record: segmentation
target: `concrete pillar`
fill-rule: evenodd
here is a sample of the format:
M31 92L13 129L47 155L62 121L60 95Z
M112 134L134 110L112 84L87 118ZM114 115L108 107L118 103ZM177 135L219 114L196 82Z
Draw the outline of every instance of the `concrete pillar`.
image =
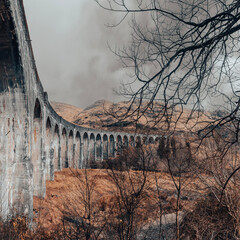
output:
M67 153L67 147L68 143L67 138L67 134L65 128L62 129L64 130L62 130L60 139L61 141L60 140L61 152L61 167L60 171L63 168L65 168L67 160L68 160Z
M77 160L76 151L76 143L73 143L73 149L72 158L72 162L70 166L74 167L72 168L77 168L76 165L77 167L78 158Z
M100 146L101 148L101 161L103 161L103 141L102 141Z
M83 160L84 162L83 157L83 144L81 141L80 146L80 155L79 164L78 168L81 169L83 168Z
M113 156L115 159L117 152L117 147L116 140L114 140L113 145L113 154L114 152Z
M50 180L53 181L54 179L54 150L51 146L50 153Z
M9 129L8 122L11 120L7 118L2 118L0 119L1 123L0 128L1 126L0 137L0 149L1 153L0 164L0 210L0 217L1 215L3 219L6 219L9 213L9 200L8 198L9 194L8 177L9 179L8 172L8 155L7 151L8 147L8 143L9 139L8 140L7 134L9 134Z
M49 121L50 120L47 120L45 132L45 134L44 134L46 139L45 142L45 148L46 164L46 170L45 168L46 174L46 180L50 180L51 179L51 175L50 173L51 169L50 164L51 166L51 154L52 142L52 138L51 125Z
M94 152L93 159L95 162L97 158L96 155L96 139L94 142Z
M68 168L69 166L69 153L68 155L69 147L69 141L67 137L66 139L66 147L65 158L65 162L62 164L64 164L64 168Z

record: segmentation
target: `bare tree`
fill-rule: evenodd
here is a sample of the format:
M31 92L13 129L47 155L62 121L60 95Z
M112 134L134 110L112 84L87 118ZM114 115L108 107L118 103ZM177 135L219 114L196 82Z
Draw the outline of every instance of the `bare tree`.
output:
M198 126L198 138L203 139L216 135L224 142L219 149L214 149L219 152L215 157L218 171L214 170L214 174L220 176L216 182L219 187L220 194L228 206L229 212L235 216L239 213L231 213L231 209L236 209L238 205L238 200L233 203L232 199L238 199L236 187L240 168L239 162L232 166L223 164L225 157L230 150L239 144L240 116L239 111L240 103L239 78L238 74L240 51L239 39L240 27L240 0L171 0L167 1L159 0L138 0L134 3L127 0L94 0L104 9L121 15L120 20L114 25L117 26L130 16L132 19L130 24L132 37L131 42L121 49L113 51L120 57L124 66L132 71L134 77L129 81L125 81L120 92L129 97L130 103L129 108L119 118L133 117L137 121L151 109L155 123L164 123L160 126L168 126L167 130L171 129L175 130L176 125L183 115L185 107L190 109L186 122L190 121L194 116L197 125L205 109L214 111L205 123ZM182 184L173 178L178 193ZM219 195L215 194L216 199L220 202ZM170 160L167 165L171 167Z
M95 239L96 240L101 238L101 234L104 229L107 222L108 215L107 212L102 212L98 197L96 195L95 185L96 185L97 174L94 174L94 176L89 175L87 169L84 169L81 173L77 170L71 169L72 173L75 178L75 182L73 183L75 186L75 191L63 200L63 204L64 208L62 211L63 215L63 235L68 239L87 239L85 240Z
M202 193L202 197L198 199L193 210L188 212L182 223L181 230L183 240L186 236L196 239L239 239L239 217L240 217L239 213L240 195L239 188L240 180L237 166L239 166L239 149L235 146L230 149L223 155L223 152L222 148L225 148L225 140L215 136L215 138L205 139L198 152L196 152L199 166L196 173L202 184L206 185Z
M107 234L108 237L121 240L139 239L143 225L147 220L151 218L151 213L146 217L144 209L148 208L149 202L149 198L147 191L149 186L148 177L148 169L150 164L151 158L151 154L147 153L142 147L140 147L134 151L128 151L126 150L120 155L118 160L122 162L121 169L117 166L113 165L109 161L109 168L107 172L115 186L115 198L114 198L112 211L113 211L112 218L108 225L110 234ZM138 170L132 170L132 168L136 168L137 165Z
M164 121L170 124L177 105L182 110L186 106L191 107L190 119L194 111L202 112L206 105L213 107L219 114L208 126L207 135L218 126L226 125L231 122L229 127L235 136L231 141L237 143L239 128L239 80L237 70L239 59L240 4L238 0L171 0L167 1L159 0L138 0L134 3L126 0L95 0L102 8L122 15L118 23L114 24L117 26L129 16L133 17L130 26L132 30L132 40L124 48L115 51L122 61L124 66L131 69L134 74L134 80L124 83L121 92L125 95L129 96L131 104L122 117L131 115L138 119L148 111L154 108L158 99L162 104L154 113L156 122ZM181 116L183 111L179 111L177 121Z
M194 173L193 169L194 163L189 142L182 143L178 138L178 142L173 136L171 139L167 139L164 141L160 141L158 152L160 159L166 166L167 171L170 175L176 190L176 205L175 209L176 215L176 239L180 239L180 223L179 214L181 207L180 202L181 204L181 196L184 189L187 185L189 177L193 177Z

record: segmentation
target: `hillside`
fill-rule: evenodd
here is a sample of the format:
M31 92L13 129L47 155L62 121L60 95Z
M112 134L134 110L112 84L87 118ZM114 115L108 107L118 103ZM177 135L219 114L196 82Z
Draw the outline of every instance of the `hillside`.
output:
M136 117L136 113L131 117L121 118L121 114L126 112L129 106L129 102L121 102L115 103L103 100L99 100L94 103L83 110L67 104L59 103L54 102L52 105L56 112L65 119L81 126L101 129L113 131L126 131L131 132L136 131L143 133L147 132L152 134L161 133L170 129L182 132L187 132L200 129L208 124L212 121L212 117L210 113L195 112L191 114L191 110L184 110L183 112L175 107L174 112L171 116L171 123L168 125L167 117L157 113L161 107L161 103L156 103L152 110L147 111L138 121L137 124L134 120ZM133 105L130 111L132 113L136 110L137 106Z
M62 117L66 120L70 122L73 122L76 118L82 111L82 109L69 104L62 103L56 102L52 101L54 102L51 102L51 105L56 112Z
M97 215L106 214L109 210L112 215L111 208L116 205L116 199L118 196L118 191L109 171L105 169L88 169L87 171L70 169L63 169L62 171L55 174L55 181L47 181L47 190L46 197L42 199L35 197L34 200L34 209L37 222L41 223L42 227L47 230L51 230L55 229L62 224L62 218L65 214L74 218L79 218L84 212L84 202L81 198L86 195L85 188L88 183L91 187L91 203L93 207L93 211L96 218L100 217ZM148 196L141 200L144 208L139 207L138 211L140 211L139 216L145 216L144 224L154 221L159 217L158 212L149 210L158 203L158 196L161 200L164 214L173 213L176 202L175 196L176 191L170 175L166 173L155 172L147 175L146 189L144 194ZM203 184L196 178L192 178L190 182L188 178L186 178L187 184L182 195L181 211L185 210L192 209L194 200L199 197ZM138 181L142 180L141 172L130 171L129 174L137 177ZM161 192L159 196L158 195L156 186L161 187ZM87 183L85 178L87 175L88 181ZM129 180L126 176L124 181ZM125 174L124 172L115 174ZM147 218L146 216L147 212L149 213ZM95 218L92 220L98 222Z
M139 239L156 239L157 234L165 239L175 239L175 229L179 229L183 237L178 239L196 239L196 228L205 239L210 239L211 234L216 232L225 239L226 227L231 235L235 225L234 219L231 214L236 214L235 208L228 210L225 205L218 202L216 196L222 190L218 182L225 182L231 171L233 165L239 166L239 158L235 150L226 154L218 162L218 152L222 142L207 139L200 145L194 141L194 136L190 138L190 145L184 142L184 136L192 130L196 130L203 127L214 119L214 114L198 112L191 114L190 110L183 111L177 124L173 124L178 120L180 110L175 109L170 127L184 134L168 141L159 148L160 144L144 146L141 151L129 148L110 161L108 166L105 162L99 162L93 166L99 169L64 169L60 172L55 173L54 181L47 181L46 190L46 196L43 200L34 196L34 220L43 231L50 235L46 239L70 239L84 239L85 234L94 236L99 234L100 239L117 239L119 227L126 231L129 225L127 214L133 206L133 226ZM82 126L112 130L134 131L135 125L130 123L132 118L127 118L119 124L111 113L124 111L128 106L126 101L115 104L102 100L96 102L83 110L77 108L70 105L58 103L53 104L57 113L71 121ZM145 125L154 133L162 131L167 123L161 120L157 125L152 125L156 120L150 111L144 117L140 118L138 123L142 131L146 131ZM235 192L239 185L239 181L234 182L226 189L226 196L232 198L234 206L239 206L239 192ZM139 159L144 162L149 160L149 167L155 167L145 172L137 168ZM148 238L141 238L145 233ZM117 168L109 169L112 165ZM164 155L168 149L168 156ZM176 222L182 225L177 226ZM208 230L207 226L211 226Z

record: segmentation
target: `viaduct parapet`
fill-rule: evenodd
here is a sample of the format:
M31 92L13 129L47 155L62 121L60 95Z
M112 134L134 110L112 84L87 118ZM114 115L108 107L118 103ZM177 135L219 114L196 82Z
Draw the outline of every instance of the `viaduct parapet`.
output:
M46 190L46 180L53 180L55 172L67 167L80 168L85 168L90 160L98 161L110 157L114 157L116 152L120 150L122 146L134 145L143 141L153 142L157 140L157 136L148 136L147 141L145 136L120 132L112 132L86 128L70 123L59 116L54 110L49 103L47 93L45 92L39 79L35 63L22 0L0 0L0 217L5 218L10 215L12 211L27 215L31 218L33 210L33 196L44 197Z

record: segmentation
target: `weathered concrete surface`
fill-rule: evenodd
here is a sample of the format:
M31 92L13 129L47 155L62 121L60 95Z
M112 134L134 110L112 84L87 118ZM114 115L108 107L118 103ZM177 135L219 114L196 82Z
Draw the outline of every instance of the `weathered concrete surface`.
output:
M46 180L54 180L54 171L59 171L64 167L76 167L80 168L87 167L90 160L100 160L115 156L117 150L121 152L121 147L125 145L138 143L143 140L144 135L134 135L126 133L110 132L85 128L70 123L58 116L49 103L47 94L45 93L38 76L33 54L22 0L0 0L0 216L4 218L8 217L12 212L28 215L31 219L33 208L33 195L41 197L45 197L46 187ZM149 142L153 142L157 136L149 136Z

